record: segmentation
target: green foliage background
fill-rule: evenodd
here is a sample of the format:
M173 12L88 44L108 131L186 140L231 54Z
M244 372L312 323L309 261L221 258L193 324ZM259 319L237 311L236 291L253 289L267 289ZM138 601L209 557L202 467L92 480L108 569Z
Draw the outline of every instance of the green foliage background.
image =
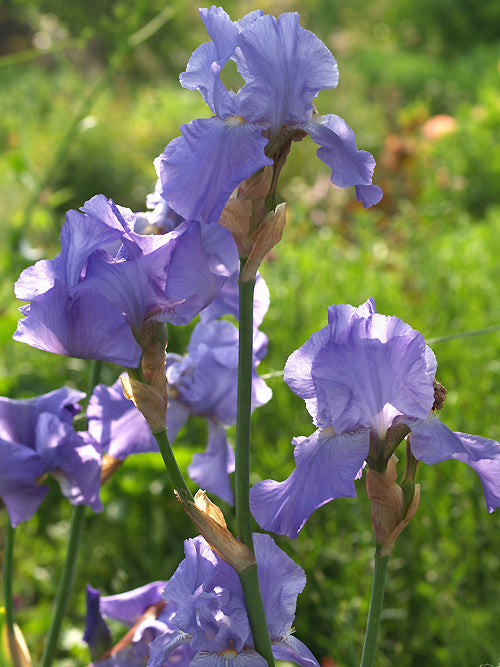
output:
M282 177L281 194L289 203L286 235L261 269L271 291L271 307L262 328L269 336L269 354L260 366L275 394L272 401L253 415L253 482L269 477L282 480L293 469L291 438L314 430L304 406L277 375L289 354L326 323L326 307L333 303L359 303L374 295L379 312L397 315L431 339L488 328L500 324L500 200L498 2L405 1L310 0L305 8L292 0L260 4L268 12L300 11L302 25L316 32L332 50L340 66L339 88L319 94L318 111L339 114L356 132L358 146L373 152L378 162L374 180L385 190L382 204L365 212L350 193L333 188L311 142L297 144ZM65 383L85 389L89 370L86 362L53 356L11 341L19 315L11 286L21 270L38 258L55 256L65 212L100 191L125 206L141 211L156 179L151 161L178 132L179 124L209 113L196 93L181 89L176 78L196 46L207 38L194 3L175 0L167 6L158 0L89 0L83 4L52 0L8 0L0 11L0 193L4 222L0 228L0 394L17 398L41 394ZM498 515L486 513L480 483L471 469L453 461L419 470L423 498L417 515L399 539L390 564L378 666L418 667L498 665L499 659L500 532ZM130 458L103 491L104 513L88 517L71 608L62 639L59 665L86 665L89 659L81 642L86 581L110 595L171 575L182 556L182 540L194 534L171 491L158 456ZM306 570L309 582L297 605L296 631L325 667L351 667L359 662L369 598L373 552L369 504L361 482L356 499L340 499L316 511L296 541L278 541ZM449 389L442 418L451 428L499 440L500 335L497 331L434 343L440 381ZM71 509L55 487L36 516L16 531L16 614L36 661L39 657L64 552ZM175 445L182 467L204 446L204 425L191 419ZM427 121L441 113L454 117L454 132L430 139ZM234 19L257 7L248 2L232 0L223 5ZM171 332L170 350L183 352L190 328ZM103 381L112 383L120 369L105 367ZM0 532L5 525L6 513L0 510Z

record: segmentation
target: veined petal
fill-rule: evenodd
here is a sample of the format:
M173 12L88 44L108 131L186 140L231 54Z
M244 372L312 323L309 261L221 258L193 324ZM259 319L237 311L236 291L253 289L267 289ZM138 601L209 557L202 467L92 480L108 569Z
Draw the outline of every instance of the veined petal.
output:
M295 13L284 13L276 19L270 15L261 16L241 32L238 51L235 56L239 71L247 83L238 94L239 105L250 122L266 122L276 133L282 126L309 122L313 112L312 101L321 89L336 87L338 80L338 69L334 57L320 39L311 32L299 26L299 15Z
M245 649L238 653L230 649L224 651L216 652L201 651L197 653L191 662L191 667L264 667L268 664L263 657L253 649Z
M354 497L356 494L354 482L368 453L369 443L369 430L363 430L355 433L336 435L332 429L318 430L309 437L294 438L293 443L297 445L294 453L297 466L288 479L280 483L270 480L257 483L250 489L250 507L255 518L262 528L295 538L313 511L331 500L341 497Z
M188 473L191 479L201 488L213 493L232 505L234 501L233 493L228 474L234 472L234 451L227 439L226 432L223 426L208 418L208 439L206 451L194 454L191 463L188 468Z
M261 135L261 128L251 124L233 124L228 120L224 121L216 117L207 119L198 119L181 126L182 136L175 139L167 146L163 154L156 158L155 165L163 186L162 195L174 210L188 220L198 220L202 222L217 222L229 197L237 185L264 166L273 162L265 156L264 149L268 140Z
M358 186L371 186L373 172L375 165L375 160L369 152L357 149L354 132L340 117L333 115L325 115L314 119L301 127L320 147L317 151L317 156L331 168L331 181L339 187ZM381 189L375 191L372 187L366 199L366 206L370 200L374 203L379 193L381 199ZM368 194L365 189L357 192L360 196Z
M172 633L165 633L156 638L150 645L150 653L147 667L164 667L167 661L175 654L175 659L172 659L172 663L179 667L188 667L192 662L195 652L189 648L189 643L191 639L191 635L180 631Z

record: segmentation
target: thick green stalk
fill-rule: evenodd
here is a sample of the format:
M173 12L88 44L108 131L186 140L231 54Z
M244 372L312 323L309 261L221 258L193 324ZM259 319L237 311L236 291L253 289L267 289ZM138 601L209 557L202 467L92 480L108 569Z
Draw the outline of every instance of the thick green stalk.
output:
M252 392L253 348L253 300L255 281L243 281L239 280L239 343L238 366L237 409L235 461L235 504L238 538L253 551L252 527L249 503L250 434L251 402ZM240 274L244 265L242 260Z
M158 445L168 473L175 490L184 497L182 498L193 502L195 501L179 468L171 447L167 434L167 430L166 429L160 432L153 433Z
M76 566L78 551L84 524L86 505L79 505L73 507L68 547L54 607L54 610L41 662L41 667L49 667L52 662L58 639L63 618L66 612L69 599Z
M372 667L374 663L383 604L386 576L389 556L380 556L375 553L375 562L371 597L368 617L364 644L360 667Z
M253 300L255 281L239 281L239 342L237 408L235 461L235 504L238 539L253 551L252 525L249 504L250 433L253 357ZM239 573L250 625L256 650L264 657L270 667L275 667L259 584L257 564ZM240 275L245 261L241 260Z

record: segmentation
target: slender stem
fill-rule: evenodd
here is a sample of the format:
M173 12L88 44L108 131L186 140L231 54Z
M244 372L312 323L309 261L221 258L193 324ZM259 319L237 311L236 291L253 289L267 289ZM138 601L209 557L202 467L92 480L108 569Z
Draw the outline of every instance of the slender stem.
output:
M250 626L254 640L255 648L259 653L267 662L270 667L274 667L274 661L270 639L260 590L257 563L247 568L238 574L244 595Z
M3 573L4 593L5 615L5 620L9 651L14 667L18 667L17 652L15 644L13 592L12 586L13 578L13 550L14 546L15 530L10 523L10 521L7 521L4 551Z
M77 556L82 533L85 516L86 506L84 505L73 506L70 530L70 534L68 543L66 556L57 594L52 618L41 662L41 667L49 667L52 662L61 627L62 620L66 612L77 562Z
M361 661L361 667L372 667L374 662L383 604L386 576L389 556L380 556L375 553L375 562L372 589L369 611L363 650Z
M184 496L184 498L193 502L194 500L185 480L179 468L171 447L167 434L167 429L153 434L156 440L172 483L176 491Z
M249 505L250 429L253 359L253 300L255 281L239 281L239 342L237 408L235 461L235 502L238 539L253 551L252 522ZM264 657L270 667L275 667L269 635L259 583L257 564L239 573L250 625L256 650ZM246 261L242 258L240 268L240 275Z
M253 551L252 524L249 503L250 431L251 404L252 392L253 348L253 300L255 281L243 281L239 280L239 346L238 369L237 408L235 460L235 504L238 538ZM245 261L241 261L240 274Z

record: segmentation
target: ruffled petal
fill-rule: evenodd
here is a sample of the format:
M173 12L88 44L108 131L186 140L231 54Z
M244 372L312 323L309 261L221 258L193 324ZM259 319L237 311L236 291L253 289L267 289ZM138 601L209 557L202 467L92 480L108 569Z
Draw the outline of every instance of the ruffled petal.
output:
M321 89L336 87L338 80L338 69L334 57L317 36L299 26L299 15L295 13L284 13L276 19L270 15L263 16L241 32L238 51L235 56L239 71L247 83L238 94L240 109L247 122L266 122L275 132L286 126L307 122L311 119L313 111L312 101Z
M163 154L156 158L155 165L163 186L162 195L174 210L188 220L197 220L203 222L217 222L230 195L241 182L266 165L273 162L265 156L264 149L268 139L261 136L261 129L253 125L236 123L244 123L241 119L234 122L213 117L206 119L198 119L181 126L182 136L175 139L167 146Z
M339 187L358 186L371 186L375 162L374 158L369 152L357 149L354 132L340 117L333 115L319 116L312 121L301 127L320 147L317 151L317 156L331 168L331 181ZM358 195L362 197L366 207L370 201L377 203L382 195L380 189L375 190L371 187L368 191L364 190L358 191ZM378 200L376 194L380 194Z
M429 464L433 464L449 459L455 459L463 462L475 470L480 478L488 511L491 512L500 506L500 444L495 441L478 436L452 431L436 417L432 416L427 419L407 422L411 429L411 448L415 458Z
M267 664L266 660L258 653L254 650L250 649L246 649L237 654L228 648L227 653L223 651L218 653L206 652L198 652L191 662L191 667L228 667L230 664L230 667L265 667Z
M309 437L294 438L296 467L288 479L280 483L270 480L257 483L250 489L250 507L253 515L261 527L279 534L285 534L292 538L296 538L301 529L314 510L332 500L341 497L354 497L356 494L354 482L368 453L369 443L369 431L365 430L350 434L336 435L331 428L317 431Z

